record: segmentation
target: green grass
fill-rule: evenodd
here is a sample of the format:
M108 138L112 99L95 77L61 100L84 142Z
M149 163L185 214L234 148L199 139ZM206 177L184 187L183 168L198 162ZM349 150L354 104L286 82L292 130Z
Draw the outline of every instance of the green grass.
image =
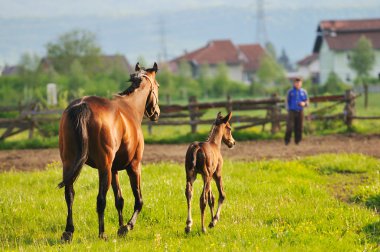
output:
M107 197L107 205L105 217L106 231L109 238L107 242L97 239L97 218L95 205L98 186L97 171L85 166L75 186L76 194L74 202L74 222L76 229L72 244L61 244L59 239L65 225L66 207L64 201L63 191L55 188L61 177L60 164L52 164L44 171L26 173L16 172L0 173L0 250L43 251L50 250L76 251L80 250L101 251L165 251L202 251L206 250L217 251L223 250L230 251L366 251L379 249L380 239L380 222L375 206L379 204L380 187L379 182L380 160L361 155L322 155L292 161L231 162L227 160L224 167L224 181L227 198L223 207L220 223L213 229L208 229L208 234L202 234L200 224L199 198L202 184L199 177L196 181L193 202L193 230L188 236L184 232L186 217L186 202L184 194L185 178L183 165L171 163L151 164L143 166L142 191L145 204L134 229L124 238L117 238L117 216L111 189ZM126 173L121 171L120 179L125 201L124 216L129 219L133 206L133 199ZM207 209L206 221L211 220Z

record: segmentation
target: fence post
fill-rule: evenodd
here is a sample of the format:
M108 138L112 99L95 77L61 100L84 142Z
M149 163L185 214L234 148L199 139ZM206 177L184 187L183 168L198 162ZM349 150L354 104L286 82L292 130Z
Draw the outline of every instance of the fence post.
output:
M278 100L278 96L276 93L271 95L271 98L274 102L271 109L270 110L271 131L272 135L280 130L280 122L279 118L281 111L280 112L280 107L278 104L279 98Z
M31 120L29 130L28 139L32 139L34 135L34 131L35 125L34 120Z
M148 134L151 135L152 135L152 123L149 119L148 124Z
M189 99L189 111L190 119L191 133L196 133L197 131L197 125L196 123L198 110L199 110L197 106L197 100L196 96L190 96Z
M232 103L231 96L229 95L227 95L227 99L226 106L227 113L233 112L232 111Z
M345 101L346 103L344 109L344 119L345 123L349 129L351 129L353 121L353 116L355 116L355 93L352 91L354 90L346 90L345 95Z
M171 98L169 94L166 94L165 96L166 100L166 104L169 105L170 105L171 101Z

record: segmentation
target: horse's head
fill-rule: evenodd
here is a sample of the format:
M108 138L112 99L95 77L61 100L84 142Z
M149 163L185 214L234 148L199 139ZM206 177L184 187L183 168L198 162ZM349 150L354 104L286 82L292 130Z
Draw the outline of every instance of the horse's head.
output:
M144 112L145 116L149 118L152 121L158 121L158 119L160 115L160 109L158 103L158 95L159 85L155 77L158 70L158 67L156 63L154 63L153 67L145 70L141 68L140 69L139 63L137 63L135 69L135 71L139 72L143 71L142 77L147 81L147 85L150 87L150 91L146 101L145 111Z
M220 111L217 115L217 117L215 123L216 126L219 127L222 132L222 140L229 148L233 148L236 143L232 135L232 131L231 126L229 122L231 118L232 114L232 112L229 112L227 116L223 117L221 114L221 112Z

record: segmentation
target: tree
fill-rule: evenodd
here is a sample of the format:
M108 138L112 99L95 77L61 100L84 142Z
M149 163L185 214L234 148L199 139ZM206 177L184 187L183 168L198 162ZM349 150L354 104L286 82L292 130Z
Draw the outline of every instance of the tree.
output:
M214 79L213 88L213 93L217 96L221 96L226 95L229 88L230 83L228 75L228 70L226 64L222 63L221 63L217 65L217 71Z
M37 69L39 65L40 61L40 58L35 54L23 53L19 61L20 71L19 75L21 80L23 84L23 100L25 103L29 103L35 100L38 86L40 86L44 84L39 82L39 78Z
M293 68L290 62L289 57L288 57L286 52L284 48L283 50L282 48L281 55L277 60L279 64L283 66L283 68L289 71L293 71Z
M277 57L277 55L276 50L274 46L271 42L267 42L265 45L266 52L274 59L278 58Z
M266 86L269 87L271 86L274 87L280 92L284 91L285 85L287 83L284 69L270 56L266 55L261 62L257 74L259 81Z
M177 80L177 88L179 89L180 93L180 98L184 98L192 96L197 96L201 93L198 84L198 82L193 79L192 76L192 70L190 64L185 60L181 60L179 64Z
M139 55L137 58L137 62L139 62L139 65L144 67L148 66L147 65L146 61L143 55Z
M362 36L358 41L355 48L353 50L351 56L351 60L349 65L352 69L356 71L357 77L358 82L363 84L365 94L364 105L366 109L368 106L368 85L369 71L373 68L375 61L375 56L371 41L364 36Z
M335 72L330 72L327 80L324 87L325 87L325 90L323 91L333 94L341 94L347 87Z
M166 103L169 104L170 104L171 96L174 95L175 95L176 91L175 83L173 79L174 78L168 67L164 66L158 73L156 78L162 88L160 88L160 94L159 92L160 97L165 97Z
M68 84L67 89L68 87L68 97L69 101L70 101L82 96L86 85L88 82L88 78L84 72L83 68L79 60L75 60L70 66L70 70Z
M35 72L37 69L41 60L39 56L35 54L23 53L25 54L22 54L19 62L19 66L21 66L22 70L22 71Z
M97 67L100 61L99 57L100 55L101 49L97 43L95 34L89 31L83 30L74 30L61 35L55 42L51 42L46 45L48 59L52 62L54 68L57 72L65 74L69 73L71 65L77 60L82 66L85 72L97 72Z
M209 97L212 91L212 81L209 75L209 65L207 64L202 64L200 68L199 76L198 77L198 81L201 89L202 89L204 97L207 98Z

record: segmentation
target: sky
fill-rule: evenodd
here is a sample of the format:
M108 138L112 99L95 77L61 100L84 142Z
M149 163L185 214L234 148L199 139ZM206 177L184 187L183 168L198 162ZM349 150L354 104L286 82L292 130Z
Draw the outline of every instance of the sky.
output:
M191 51L203 46L209 41L215 39L230 39L235 43L255 43L255 36L257 0L180 0L159 0L124 1L110 0L106 1L98 0L68 0L64 1L48 0L35 0L31 1L21 0L8 1L0 0L0 27L2 27L0 35L0 66L6 64L17 64L22 53L35 53L42 57L46 52L45 47L48 42L56 41L59 35L74 29L85 29L96 33L99 44L105 54L122 53L133 63L141 55L149 61L154 61L162 55L163 45L167 48L169 59L179 56L184 50ZM292 61L296 61L310 53L315 37L315 31L319 20L329 19L380 18L380 0L374 0L287 0L262 0L264 3L266 28L269 40L274 44L278 53L284 48Z
M0 0L0 18L38 18L84 16L120 17L129 16L140 16L160 12L173 12L193 9L220 7L233 7L252 8L257 5L255 0L206 0L208 1L200 0L139 0L128 0L124 1L120 0L65 0L64 2L55 0L16 0L12 1L6 0ZM308 8L327 9L358 8L378 8L380 4L378 0L321 0L317 1L313 0L263 0L266 10L294 10Z

